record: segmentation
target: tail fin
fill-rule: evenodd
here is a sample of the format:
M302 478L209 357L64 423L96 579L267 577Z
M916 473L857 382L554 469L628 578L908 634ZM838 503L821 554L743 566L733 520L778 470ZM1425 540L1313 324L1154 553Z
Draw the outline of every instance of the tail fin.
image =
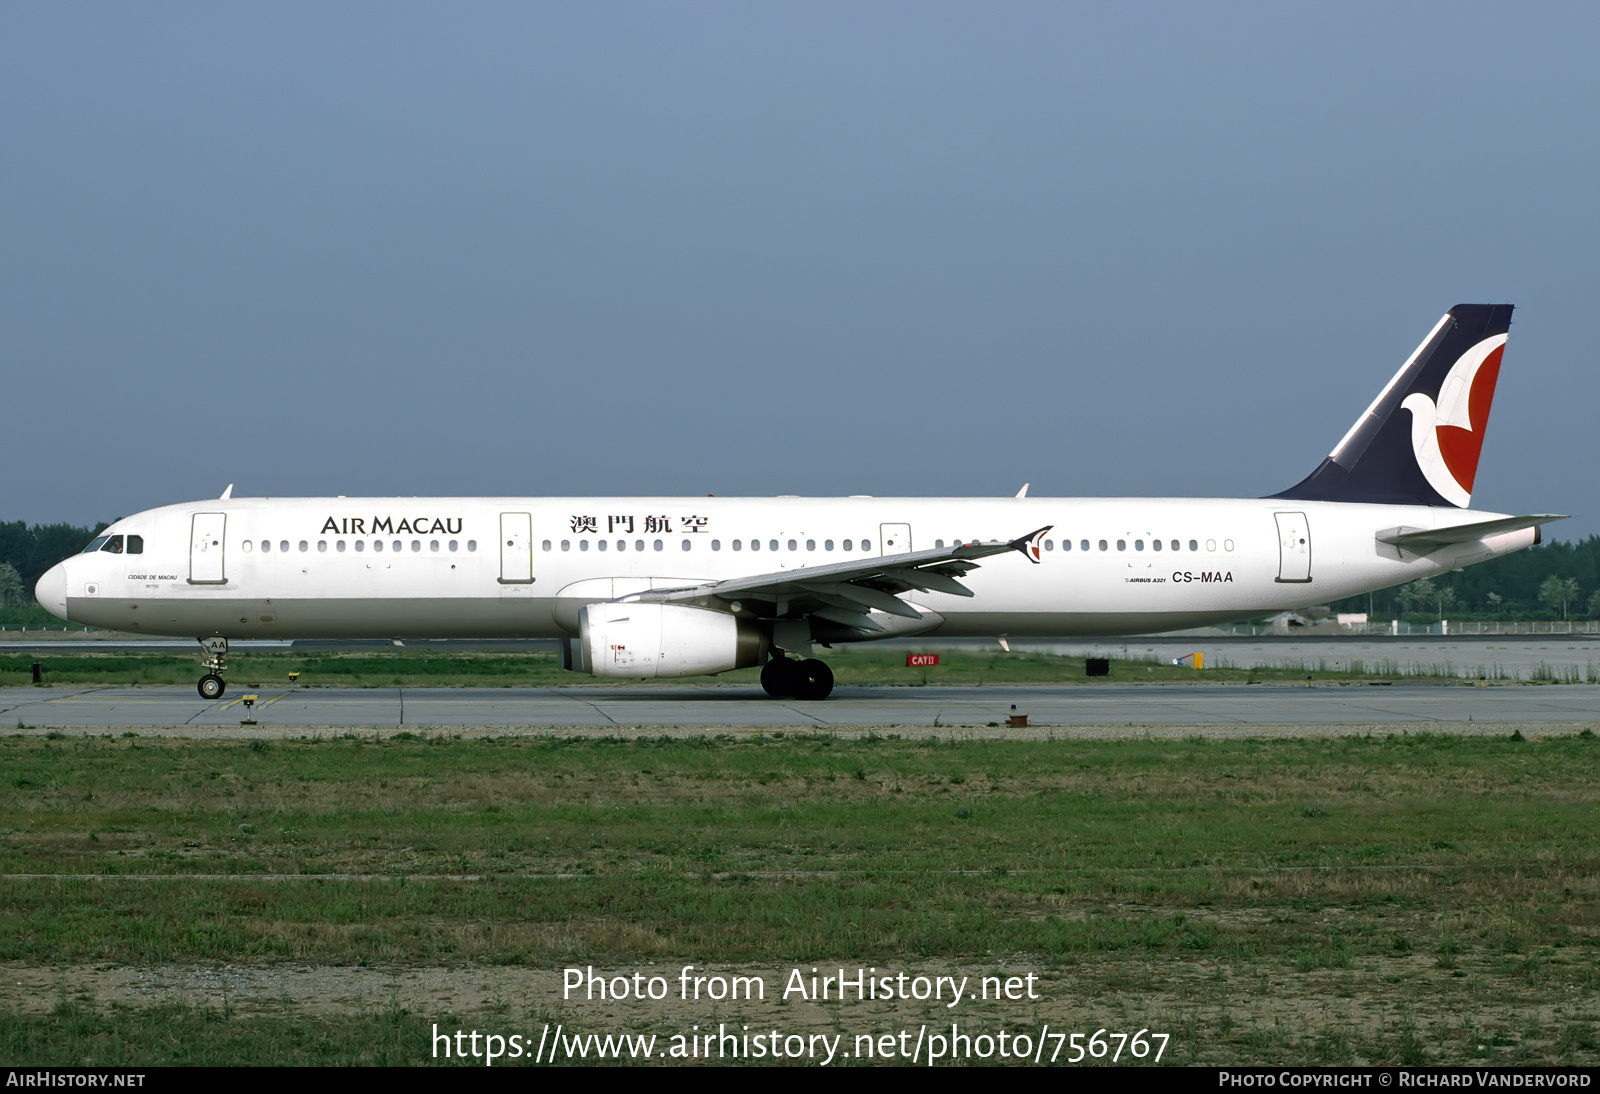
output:
M1299 484L1271 497L1289 500L1315 500L1468 507L1513 306L1509 305L1458 305L1451 308L1320 466Z

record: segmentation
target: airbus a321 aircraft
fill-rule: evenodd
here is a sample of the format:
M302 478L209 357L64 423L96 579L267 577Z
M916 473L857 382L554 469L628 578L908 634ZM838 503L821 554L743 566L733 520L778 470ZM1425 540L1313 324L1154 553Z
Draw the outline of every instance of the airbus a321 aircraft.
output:
M1468 509L1512 309L1511 305L1459 305L1446 314L1317 469L1289 490L1261 499L1069 499L1015 498L231 498L168 506L120 520L37 582L38 602L63 619L139 634L197 636L207 656L197 690L207 700L222 696L228 641L247 638L561 638L564 667L602 677L646 679L718 673L760 664L763 689L773 696L818 700L830 695L834 676L812 647L904 637L1052 637L1160 632L1325 602L1445 572L1536 544L1550 515L1511 516Z

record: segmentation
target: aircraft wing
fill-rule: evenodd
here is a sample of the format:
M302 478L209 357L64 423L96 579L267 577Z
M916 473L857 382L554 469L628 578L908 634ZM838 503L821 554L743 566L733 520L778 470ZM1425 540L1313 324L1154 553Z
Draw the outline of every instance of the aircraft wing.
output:
M1381 542L1392 545L1415 554L1425 554L1447 546L1479 540L1487 536L1538 527L1567 517L1563 515L1545 515L1512 517L1428 530L1398 528L1379 532L1376 538Z
M901 600L899 595L916 590L970 597L975 594L957 579L978 568L977 560L1017 550L1036 564L1039 560L1039 540L1054 526L1046 526L1015 540L961 543L950 547L865 558L818 566L807 566L682 588L652 590L621 598L626 601L683 603L722 608L736 602L765 618L792 618L811 614L865 632L880 632L887 629L869 616L873 609L916 621L922 618L915 608Z

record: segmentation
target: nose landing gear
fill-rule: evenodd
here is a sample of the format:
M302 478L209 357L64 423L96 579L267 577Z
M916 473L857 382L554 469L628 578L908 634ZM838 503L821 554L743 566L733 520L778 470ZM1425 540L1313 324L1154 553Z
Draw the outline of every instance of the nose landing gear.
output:
M226 669L226 656L228 649L228 639L220 637L198 638L207 656L203 662L203 667L208 671L198 680L197 689L201 698L208 700L216 700L224 694L226 686L222 674Z

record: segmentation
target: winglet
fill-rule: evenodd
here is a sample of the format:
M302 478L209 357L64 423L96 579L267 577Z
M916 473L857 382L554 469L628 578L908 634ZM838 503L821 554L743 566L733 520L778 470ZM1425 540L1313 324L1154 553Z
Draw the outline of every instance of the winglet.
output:
M1041 546L1042 538L1052 529L1053 525L1043 527L1008 543L1009 547L1020 552L1035 564L1039 564L1041 560Z
M234 487L234 484L230 483L221 495L219 500L227 500L231 498L231 493Z
M1029 483L1025 483L1014 497L1019 498L1025 498L1030 485Z

